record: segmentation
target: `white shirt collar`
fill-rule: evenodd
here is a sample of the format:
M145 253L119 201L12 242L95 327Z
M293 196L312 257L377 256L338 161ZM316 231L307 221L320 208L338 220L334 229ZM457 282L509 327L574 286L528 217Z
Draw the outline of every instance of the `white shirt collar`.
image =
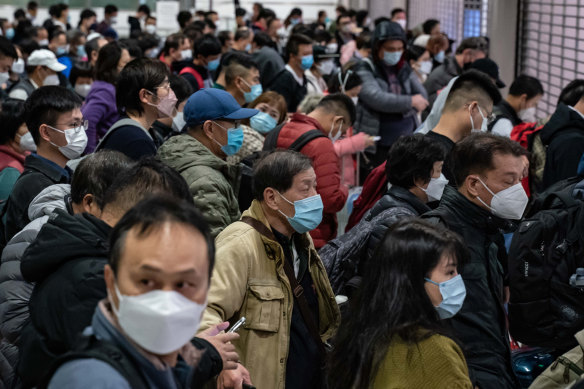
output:
M297 75L293 69L289 64L286 64L285 68L290 72L298 83L299 85L303 86L304 84L304 78Z

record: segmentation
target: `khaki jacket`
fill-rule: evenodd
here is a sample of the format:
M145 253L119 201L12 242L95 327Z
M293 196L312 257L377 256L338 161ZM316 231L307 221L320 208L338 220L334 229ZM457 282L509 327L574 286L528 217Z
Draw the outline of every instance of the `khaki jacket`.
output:
M240 339L234 343L243 365L249 370L253 384L259 389L284 389L285 383L286 365L289 347L291 319L294 299L290 284L283 269L284 253L280 244L262 235L244 222L235 222L226 228L216 239L216 261L208 297L208 306L204 313L200 332L224 321L229 321L232 325L242 316L246 316L246 323L239 331ZM303 235L304 240L309 249L309 270L313 280L319 304L319 331L323 341L330 339L334 334L340 322L340 313L325 270L308 233ZM252 217L269 226L259 202L254 200L251 206L243 215Z

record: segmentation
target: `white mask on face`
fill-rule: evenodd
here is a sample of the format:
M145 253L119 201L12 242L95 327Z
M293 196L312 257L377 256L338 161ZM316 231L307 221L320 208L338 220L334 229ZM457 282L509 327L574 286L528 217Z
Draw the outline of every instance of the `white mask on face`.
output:
M12 66L11 70L13 73L20 74L24 73L25 69L25 63L23 59L22 58L18 58L18 60L14 61Z
M485 203L480 197L477 197L482 204L490 209L493 214L504 219L518 220L522 218L524 212L528 202L528 197L521 183L516 184L495 194L486 186L480 178L478 178L481 183L487 190L487 191L493 195L490 206Z
M320 72L324 75L330 75L333 71L335 67L333 60L327 60L322 62L318 65L318 67Z
M407 20L405 19L400 19L396 21L398 22L397 23L401 26L404 31L406 30L407 22Z
M60 130L53 127L49 126L52 130L59 132L64 133L67 141L67 145L63 146L58 146L52 142L50 142L53 146L58 147L59 151L67 158L71 160L80 157L84 151L87 145L88 139L86 133L86 129L83 124L82 126L75 128L64 130Z
M46 76L43 82L43 86L56 86L60 85L60 83L58 75L54 74L53 74Z
M356 107L356 105L357 105L359 97L358 99L358 96L354 96L356 97L352 97L351 99Z
M154 290L144 294L132 296L122 295L115 284L115 290L119 303L119 309L115 308L114 303L110 301L119 323L127 336L145 350L158 355L165 355L178 350L192 339L199 328L202 315L206 307L206 303L200 304L194 302L175 291Z
M338 44L336 43L329 43L327 46L325 51L329 54L336 53L338 49Z
M432 61L424 61L420 63L419 68L419 72L425 75L427 75L431 73L433 64Z
M49 43L48 39L42 39L44 40L40 40L38 43L40 47L45 47L49 45Z
M19 144L21 148L22 149L26 151L34 152L38 149L37 148L31 133L27 132L26 134L21 136Z
M445 177L442 172L438 178L431 178L431 179L426 189L419 187L418 188L425 192L428 198L428 202L434 201L438 201L441 199L444 190L449 181Z
M473 117L472 119L472 107L469 107L469 111L471 124L471 132L475 133L478 132L487 132L488 130L488 123L487 119L483 114L479 106L477 104L477 108L482 119L481 129L475 129Z
M186 124L186 123L184 119L184 113L182 112L177 112L174 118L173 119L172 127L174 131L179 132L183 129Z
M85 98L88 94L90 90L92 85L90 84L76 84L74 89L76 93Z
M532 107L519 111L518 115L522 121L532 123L530 122L535 122L537 121L536 114L536 107Z
M156 33L156 25L147 25L146 24L145 29L148 34L152 34L152 35Z
M181 58L182 60L186 60L192 58L192 50L188 49L181 51Z
M328 135L329 139L334 143L341 137L342 133L341 129L343 124L343 120L342 119L337 132L335 135L332 135L334 130L334 121L331 125L331 130Z

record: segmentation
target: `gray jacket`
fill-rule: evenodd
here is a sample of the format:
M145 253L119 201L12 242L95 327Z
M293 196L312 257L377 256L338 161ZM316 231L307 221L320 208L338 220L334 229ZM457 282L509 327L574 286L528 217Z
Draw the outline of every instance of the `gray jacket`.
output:
M438 91L447 86L451 79L461 74L463 69L458 64L454 56L449 56L445 58L444 63L433 70L424 84L426 90L429 97L430 109L436 99Z
M416 113L411 104L411 99L413 95L420 94L426 98L427 96L426 92L415 74L407 64L402 67L398 73L398 77L403 93L399 95L389 92L389 85L384 71L377 65L372 62L370 58L366 58L357 65L357 73L363 81L362 87L359 97L360 104L357 105L356 119L354 127L358 132L364 132L370 135L378 135L380 130L381 122L383 114L401 114L405 117L415 115Z
M9 241L2 253L0 269L0 388L3 382L6 387L10 387L13 379L18 358L18 349L16 345L20 338L21 331L29 316L28 304L34 285L24 280L20 269L21 259L26 249L35 239L42 226L47 222L51 213L56 209L66 209L65 198L70 192L70 184L56 184L46 188L37 195L30 204L28 215L31 221L26 227Z

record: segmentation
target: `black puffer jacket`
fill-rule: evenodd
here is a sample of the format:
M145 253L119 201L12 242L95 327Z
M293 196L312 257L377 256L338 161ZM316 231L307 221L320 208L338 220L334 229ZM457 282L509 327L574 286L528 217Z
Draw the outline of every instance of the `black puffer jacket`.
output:
M456 190L447 186L438 208L422 216L434 222L441 223L462 237L470 252L469 261L460 270L466 289L466 297L462 308L454 318L448 320L452 327L454 336L462 342L473 384L483 389L508 389L520 387L512 370L509 341L503 304L504 300L504 281L506 277L507 257L501 230L508 226L508 222L495 216L471 202Z
M367 252L370 259L377 247L382 240L389 227L403 218L408 217L417 217L431 210L429 207L421 201L412 193L408 190L404 188L396 186L392 186L384 196L374 205L369 213L365 218L370 219L376 218L377 222L375 223L369 239Z
M21 267L22 275L27 281L36 283L29 304L31 320L22 332L21 339L21 363L18 372L26 385L30 379L39 379L54 356L70 349L75 343L78 336L90 323L97 304L102 299L106 297L106 290L103 274L104 266L107 262L108 238L111 228L104 222L88 214L72 216L61 210L56 210L39 233L35 242L30 245L23 257Z

